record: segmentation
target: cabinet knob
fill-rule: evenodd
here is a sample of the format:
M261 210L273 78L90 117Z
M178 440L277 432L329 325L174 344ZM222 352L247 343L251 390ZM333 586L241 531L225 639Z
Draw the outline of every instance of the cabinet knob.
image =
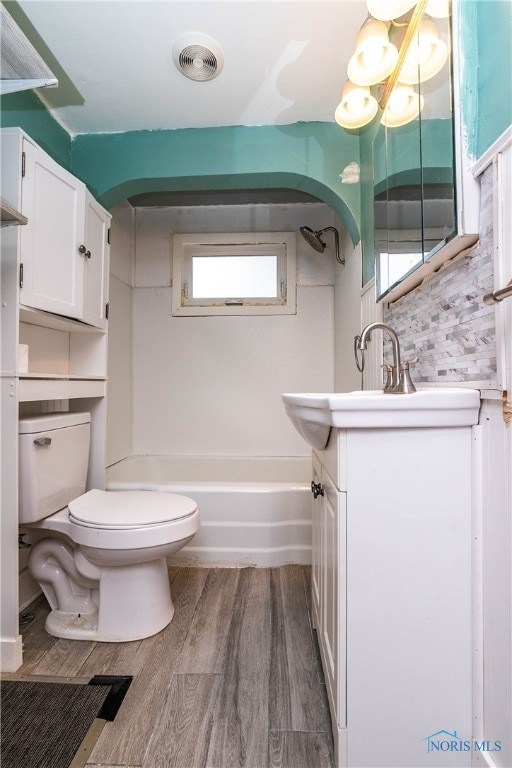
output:
M90 250L86 249L86 246L82 244L83 245L80 245L78 249L81 254L85 255L85 257L89 259L91 258L91 254Z
M315 500L320 494L320 496L324 496L324 489L321 483L315 483L313 480L311 483L311 490Z

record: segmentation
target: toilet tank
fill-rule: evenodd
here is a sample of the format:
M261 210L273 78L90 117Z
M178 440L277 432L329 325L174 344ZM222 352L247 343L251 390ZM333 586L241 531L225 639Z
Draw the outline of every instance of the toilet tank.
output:
M57 413L19 419L19 524L35 522L43 519L65 507L70 501L84 493L88 469L90 438L90 413Z

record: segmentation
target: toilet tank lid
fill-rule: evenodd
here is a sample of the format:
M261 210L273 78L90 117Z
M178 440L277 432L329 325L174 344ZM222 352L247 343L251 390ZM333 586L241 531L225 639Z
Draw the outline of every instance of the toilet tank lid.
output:
M90 413L86 412L69 413L64 412L46 414L34 417L23 417L19 419L19 434L29 434L49 431L66 427L89 423L91 419Z

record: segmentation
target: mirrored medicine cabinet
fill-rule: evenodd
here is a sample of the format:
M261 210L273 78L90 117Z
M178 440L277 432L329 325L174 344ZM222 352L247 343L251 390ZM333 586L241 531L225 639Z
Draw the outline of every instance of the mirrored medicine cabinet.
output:
M374 251L377 300L393 301L420 283L424 276L477 240L477 226L468 220L475 234L467 234L469 228L463 226L462 209L462 177L457 166L460 161L460 145L457 134L458 128L457 101L454 97L454 61L455 55L452 32L456 20L453 13L449 18L435 19L440 35L451 51L441 71L432 78L415 86L419 99L423 99L423 107L414 121L399 127L379 126L374 142Z

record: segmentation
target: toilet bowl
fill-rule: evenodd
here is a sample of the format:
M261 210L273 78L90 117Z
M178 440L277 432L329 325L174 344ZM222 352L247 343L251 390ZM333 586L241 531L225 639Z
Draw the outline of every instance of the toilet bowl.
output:
M54 636L71 639L121 642L141 639L157 633L170 623L174 611L170 591L166 557L184 546L200 528L198 507L192 499L178 494L155 491L104 491L95 489L85 492L90 436L90 414L53 414L42 417L19 419L20 466L19 523L36 532L28 563L29 572L39 583L51 607L45 629Z

